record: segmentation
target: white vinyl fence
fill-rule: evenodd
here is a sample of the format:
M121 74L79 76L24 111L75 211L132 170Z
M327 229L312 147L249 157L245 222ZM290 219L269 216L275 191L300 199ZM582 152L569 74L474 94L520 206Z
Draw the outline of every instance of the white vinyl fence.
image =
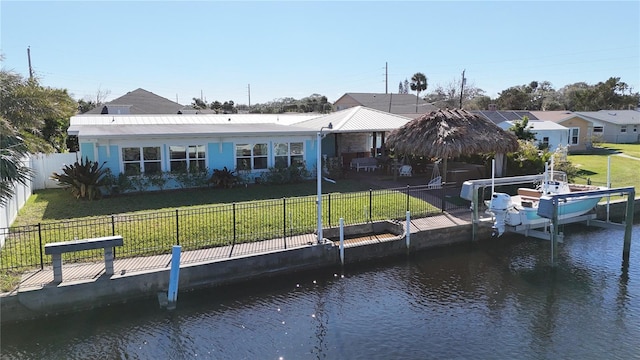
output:
M15 194L5 205L0 205L0 247L4 246L4 241L6 235L4 229L8 228L16 218L19 210L23 207L26 202L31 195L33 190L52 188L58 187L56 182L50 179L51 174L55 172L61 172L65 164L73 164L76 160L77 153L63 153L61 154L34 154L23 160L26 165L33 169L35 175L26 186L18 183L14 184Z
M16 182L14 185L14 196L10 199L6 201L6 204L0 205L0 229L7 229L17 216L18 212L24 205L31 194L32 190L32 183L27 181L27 186ZM5 239L6 235L4 230L0 230L0 247L4 246ZM25 165L30 166L31 158L26 158L22 160Z
M33 186L33 190L36 190L52 188L57 188L58 186L56 181L50 179L50 177L54 172L58 173L62 172L64 165L72 165L76 160L77 155L79 160L79 153L54 153L52 154L35 154L31 155L31 166L34 171Z

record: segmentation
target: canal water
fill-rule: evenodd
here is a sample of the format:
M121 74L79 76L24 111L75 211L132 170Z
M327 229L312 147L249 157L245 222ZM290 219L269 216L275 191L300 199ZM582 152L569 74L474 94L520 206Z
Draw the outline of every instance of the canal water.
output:
M155 299L114 306L105 309L2 327L1 359L640 359L640 226L635 224L629 265L622 262L623 230L605 230L575 226L565 228L567 236L559 248L558 267L550 269L550 242L510 236L466 246L434 250L411 256L352 267L299 274L229 287L180 293L176 311L161 310Z

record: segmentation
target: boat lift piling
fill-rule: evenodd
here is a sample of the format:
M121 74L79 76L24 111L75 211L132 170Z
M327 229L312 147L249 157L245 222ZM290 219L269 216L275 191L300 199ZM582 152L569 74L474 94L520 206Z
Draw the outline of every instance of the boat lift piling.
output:
M557 245L559 236L558 231L558 226L560 223L558 220L558 206L561 201L573 198L580 198L609 197L614 194L623 196L627 195L627 202L624 227L625 229L623 251L623 263L628 263L629 259L633 222L635 191L635 187L624 187L611 189L576 192L546 196L540 198L540 204L538 208L538 215L551 220L551 265L555 268L557 255ZM617 227L622 225L609 222L607 218L607 221L587 220L587 225L602 227Z

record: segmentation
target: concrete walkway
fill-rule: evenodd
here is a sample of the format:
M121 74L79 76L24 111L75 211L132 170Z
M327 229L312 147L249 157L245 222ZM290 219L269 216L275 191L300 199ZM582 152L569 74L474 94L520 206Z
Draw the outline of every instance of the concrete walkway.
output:
M239 258L271 252L285 251L290 249L313 246L317 245L317 234L306 234L285 239L280 238L257 242L233 245L190 251L186 251L181 254L181 267L202 263L222 261L229 259ZM114 260L114 274L111 278L113 279L138 273L170 269L171 263L171 254L153 256L117 259ZM411 219L411 234L428 230L448 228L471 224L471 215L469 211L452 214L444 213L440 215L422 218ZM63 282L59 285L71 284L81 282L90 282L105 276L104 262L89 263L63 264ZM23 274L19 286L12 292L32 291L53 284L53 269L50 265L43 269L31 271ZM367 243L363 240L362 244L351 242L349 246L357 246Z

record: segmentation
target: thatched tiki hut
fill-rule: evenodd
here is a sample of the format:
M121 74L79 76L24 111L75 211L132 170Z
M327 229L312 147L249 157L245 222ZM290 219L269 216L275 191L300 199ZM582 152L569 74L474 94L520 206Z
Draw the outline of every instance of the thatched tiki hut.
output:
M502 129L492 122L480 116L461 109L457 110L438 110L423 115L409 122L392 132L387 139L387 146L394 149L396 154L410 154L435 158L443 159L443 181L446 181L447 159L467 155L496 152L496 176L502 176L502 172L505 153L516 151L519 147L516 135Z

